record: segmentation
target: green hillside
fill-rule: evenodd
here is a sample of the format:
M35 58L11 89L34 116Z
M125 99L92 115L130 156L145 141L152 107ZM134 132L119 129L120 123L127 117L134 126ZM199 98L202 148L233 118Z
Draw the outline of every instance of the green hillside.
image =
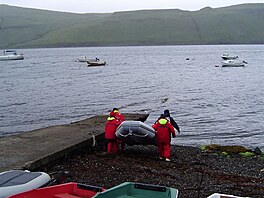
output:
M91 14L78 14L13 7L5 5L0 5L0 20L4 21L0 32L1 44L4 47L19 47L23 48L30 47L55 47L78 46L106 46L129 45L167 45L190 44L264 44L264 4L243 4L239 5L213 9L208 7L197 11L184 11L176 9L168 10L150 10L119 12L103 14L89 13Z

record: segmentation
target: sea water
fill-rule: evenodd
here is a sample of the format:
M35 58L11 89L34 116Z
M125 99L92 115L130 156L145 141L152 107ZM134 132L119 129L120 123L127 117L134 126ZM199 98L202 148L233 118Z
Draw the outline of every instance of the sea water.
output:
M21 61L0 61L0 137L50 126L75 122L96 115L106 114L114 107L119 108L122 113L150 113L146 123L152 125L165 109L169 109L172 116L181 128L181 133L173 140L173 144L197 146L203 144L242 145L252 148L259 147L264 150L264 45L218 45L200 46L161 46L117 47L58 48L42 49L22 49L17 51L24 53L25 59ZM225 68L221 67L221 57L223 53L239 56L241 60L249 62L245 67L233 67ZM103 67L87 67L87 63L81 63L76 61L79 56L97 57L108 63Z

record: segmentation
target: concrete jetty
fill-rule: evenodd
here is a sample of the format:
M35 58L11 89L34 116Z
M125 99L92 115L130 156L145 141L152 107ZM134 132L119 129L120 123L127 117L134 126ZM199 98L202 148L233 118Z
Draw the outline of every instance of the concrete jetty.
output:
M90 147L94 146L95 141L100 141L104 136L104 131L107 115L100 116L96 116L80 121L68 124L49 127L22 133L15 135L0 138L0 172L15 169L22 169L33 170L63 156L68 153L85 147ZM132 114L123 114L126 120L136 120L145 121L149 114L140 114L134 113Z

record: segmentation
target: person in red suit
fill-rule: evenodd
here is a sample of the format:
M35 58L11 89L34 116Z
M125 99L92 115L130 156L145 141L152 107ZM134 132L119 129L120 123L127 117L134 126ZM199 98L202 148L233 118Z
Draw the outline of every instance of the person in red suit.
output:
M165 159L165 161L170 161L170 149L171 135L173 136L171 137L176 137L175 130L171 123L166 119L166 115L162 114L156 123L152 125L152 127L156 132L157 145L158 149L158 154L160 159Z
M119 112L118 108L113 108L112 112L114 113L115 118L121 121L122 122L125 120L124 116Z
M118 151L118 146L116 137L115 133L117 128L121 123L121 121L115 118L114 114L112 111L107 119L107 121L105 127L105 138L107 142L107 153L117 153Z
M112 112L114 113L114 117L122 122L125 120L124 116L119 112L118 108L113 108ZM120 144L120 150L123 151L124 151L125 147L125 143L120 140L117 140L118 144L119 146Z

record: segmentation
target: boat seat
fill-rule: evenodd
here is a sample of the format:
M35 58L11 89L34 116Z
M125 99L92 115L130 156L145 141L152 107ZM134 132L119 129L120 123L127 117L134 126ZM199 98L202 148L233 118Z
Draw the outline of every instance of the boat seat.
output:
M54 197L55 198L82 198L78 196L77 196L67 193L63 193L59 194L55 194Z

